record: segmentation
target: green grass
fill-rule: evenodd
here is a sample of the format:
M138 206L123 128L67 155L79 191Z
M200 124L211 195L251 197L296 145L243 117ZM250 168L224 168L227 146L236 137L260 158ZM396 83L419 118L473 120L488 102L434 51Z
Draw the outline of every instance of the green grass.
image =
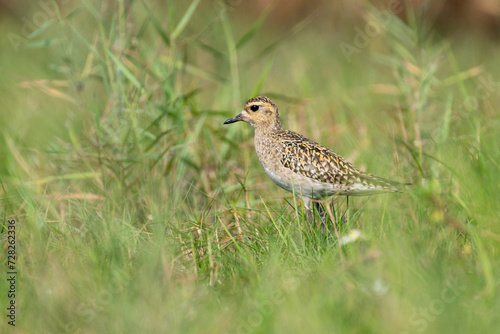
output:
M258 17L196 0L182 5L120 1L103 7L99 2L84 0L68 5L65 12L52 17L15 52L7 38L0 40L0 96L4 112L0 113L0 200L2 219L2 278L7 276L7 220L16 219L17 318L15 330L20 333L305 333L484 333L494 331L499 325L500 167L499 46L475 36L462 36L459 40L439 38L415 16L407 25L395 18L381 23L381 32L347 62L338 45L354 41L353 25L364 27L365 22L346 23L345 29L333 32L325 28L328 18L323 13L280 29L270 23L269 8ZM278 105L284 125L330 147L364 170L391 179L414 183L406 193L357 198L339 199L334 212L338 222L323 232L307 223L299 200L275 186L265 175L254 152L252 128L246 124L222 125L224 120L238 113L246 99L258 94L270 95ZM0 300L3 309L0 333L13 331L6 319L8 281L1 279ZM1 35L21 34L22 22L7 18L0 26ZM359 231L363 236L349 243L339 243ZM41 9L33 5L26 13L28 19Z

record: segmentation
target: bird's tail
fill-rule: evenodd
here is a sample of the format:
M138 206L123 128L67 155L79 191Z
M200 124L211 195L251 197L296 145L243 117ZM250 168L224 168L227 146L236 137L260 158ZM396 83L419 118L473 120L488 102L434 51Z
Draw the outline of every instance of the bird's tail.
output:
M402 183L390 180L360 171L357 171L353 178L358 182L356 182L350 186L350 195L367 195L379 193L390 192L403 192L406 185L410 185L410 183Z

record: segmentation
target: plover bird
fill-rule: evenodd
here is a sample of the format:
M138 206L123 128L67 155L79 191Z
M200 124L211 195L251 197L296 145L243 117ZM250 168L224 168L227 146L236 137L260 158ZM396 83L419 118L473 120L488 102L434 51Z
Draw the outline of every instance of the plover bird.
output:
M403 184L389 180L363 172L331 150L299 134L283 128L279 117L278 108L272 100L264 96L258 96L248 100L240 114L224 122L225 125L244 120L255 128L255 149L260 162L266 173L278 186L301 197L308 215L309 220L312 221L312 205L331 196L337 195L358 196L389 192L398 192L402 190Z

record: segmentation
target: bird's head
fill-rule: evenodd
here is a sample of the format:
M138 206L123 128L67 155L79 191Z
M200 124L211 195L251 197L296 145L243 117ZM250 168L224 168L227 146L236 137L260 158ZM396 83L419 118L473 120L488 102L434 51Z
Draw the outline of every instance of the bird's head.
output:
M234 117L225 121L224 124L230 124L239 121L243 121L249 123L255 128L265 128L280 127L281 125L279 118L278 109L272 100L264 96L260 96L249 99L246 103L241 113Z

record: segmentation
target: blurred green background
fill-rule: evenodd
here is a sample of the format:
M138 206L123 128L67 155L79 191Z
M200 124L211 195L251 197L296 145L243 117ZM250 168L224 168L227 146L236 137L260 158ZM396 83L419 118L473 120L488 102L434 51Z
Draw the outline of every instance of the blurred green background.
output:
M42 0L38 2L0 0L0 129L0 203L3 277L7 278L8 220L16 220L16 327L8 325L9 281L0 279L1 332L49 333L493 333L500 324L499 264L500 238L500 66L500 3L494 0L446 1L242 1L112 1ZM238 114L247 98L266 94L278 105L283 125L329 147L362 169L389 179L414 183L406 193L337 200L334 221L324 233L304 218L300 201L273 184L263 171L253 150L253 129L246 124L222 125L223 120Z

